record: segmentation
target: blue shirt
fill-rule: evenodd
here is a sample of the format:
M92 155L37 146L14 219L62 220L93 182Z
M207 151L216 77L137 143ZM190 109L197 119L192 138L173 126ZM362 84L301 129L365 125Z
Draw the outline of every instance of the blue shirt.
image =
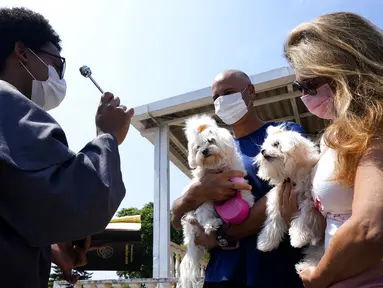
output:
M297 249L290 246L290 240L287 234L284 240L277 249L270 252L262 252L256 249L257 243L257 235L250 236L241 240L239 248L234 250L223 250L219 248L210 251L210 260L207 267L205 281L210 282L233 281L237 284L260 288L277 288L281 287L300 288L304 286L295 270L295 264L298 263L302 256L301 249ZM239 150L242 155L249 182L253 188L252 192L257 201L264 196L271 188L267 182L261 180L257 176L258 167L253 164L253 159L260 151L260 147L263 143L266 137L266 129L271 125L276 126L282 123L269 122L257 130L246 136L236 139ZM295 123L291 122L282 122L287 129L296 131L304 135L306 134L302 127Z

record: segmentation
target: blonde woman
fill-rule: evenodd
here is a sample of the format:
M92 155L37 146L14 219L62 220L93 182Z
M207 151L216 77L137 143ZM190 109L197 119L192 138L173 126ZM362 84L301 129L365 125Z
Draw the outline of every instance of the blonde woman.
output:
M365 19L355 14L342 12L323 15L310 22L300 25L291 32L285 46L285 56L296 71L297 79L295 86L303 92L302 100L310 111L319 117L332 120L322 138L322 156L314 170L313 183L317 206L327 218L325 241L326 252L315 271L302 271L301 277L306 287L383 287L383 123L383 36L381 30Z

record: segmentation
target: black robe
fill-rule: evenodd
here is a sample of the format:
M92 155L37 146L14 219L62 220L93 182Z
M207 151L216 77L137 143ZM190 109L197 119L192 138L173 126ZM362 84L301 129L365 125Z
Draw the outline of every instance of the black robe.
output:
M109 134L99 136L85 146L79 153L75 153L68 148L66 137L62 129L50 115L20 93L12 85L0 80L0 276L1 274L0 287L41 288L47 286L51 263L51 244L81 239L93 234L102 232L115 213L126 193L120 169L120 160L116 138Z

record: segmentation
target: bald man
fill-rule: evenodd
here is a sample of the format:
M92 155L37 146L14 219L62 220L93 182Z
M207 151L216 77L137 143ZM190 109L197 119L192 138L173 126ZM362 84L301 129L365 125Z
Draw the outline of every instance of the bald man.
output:
M263 122L258 116L252 102L257 97L250 79L244 72L236 70L227 70L218 75L212 85L213 98L215 106L215 112L220 119L232 128L247 171L247 179L252 187L248 187L242 183L235 183L237 190L251 189L257 201L250 211L248 218L241 225L222 225L217 232L207 236L200 228L196 238L196 243L210 250L210 260L206 272L204 288L219 288L224 287L237 288L241 287L274 288L286 287L293 288L302 288L303 284L295 271L295 264L302 258L301 250L291 247L289 238L287 234L284 242L280 244L279 248L271 252L264 253L256 249L257 244L257 233L261 230L265 217L266 194L270 189L267 183L257 178L257 167L252 164L252 158L260 152L260 148L266 136L266 127L282 124L273 122ZM227 188L229 180L235 176L243 176L234 170L232 173L210 174L188 190L183 196L176 200L173 206L173 226L177 229L181 228L180 220L185 213L196 209L202 202L224 200L233 195L233 191ZM284 213L285 220L289 221L296 208L295 200L291 191L291 184L287 184L284 195L292 195L284 199L283 205L292 208ZM306 134L300 126L292 122L284 122L285 128Z

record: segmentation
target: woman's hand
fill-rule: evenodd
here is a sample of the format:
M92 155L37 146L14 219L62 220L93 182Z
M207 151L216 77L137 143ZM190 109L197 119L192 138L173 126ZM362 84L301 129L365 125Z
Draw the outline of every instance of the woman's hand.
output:
M297 196L293 189L293 186L295 186L290 179L288 179L282 184L281 189L281 191L279 191L279 197L280 209L282 216L287 224L290 225L291 219L294 216L298 209L297 200Z
M304 287L308 287L308 288L312 287L310 282L311 274L312 274L312 270L308 269L306 269L302 271L299 275L302 280L302 281L304 285Z
M304 287L309 288L325 288L329 287L329 283L327 282L325 283L319 278L314 279L313 275L315 270L313 269L304 269L299 275L302 280Z

